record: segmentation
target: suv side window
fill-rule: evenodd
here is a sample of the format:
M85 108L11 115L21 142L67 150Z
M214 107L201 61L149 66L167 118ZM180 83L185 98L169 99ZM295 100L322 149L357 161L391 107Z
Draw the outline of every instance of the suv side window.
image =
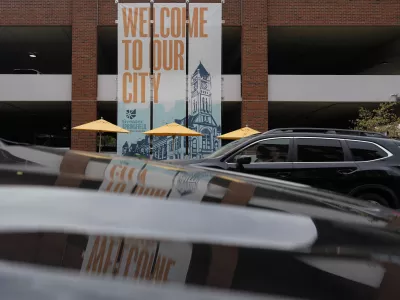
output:
M276 162L285 162L289 161L289 155L290 138L281 138L277 139L270 139L261 141L239 152L227 162L232 163L236 163L238 158L245 156L251 157L251 163Z
M340 140L334 139L303 138L296 138L297 148L297 162L335 162L344 161L344 152Z
M347 143L350 149L354 161L368 161L387 157L388 156L386 152L382 149L376 145L372 143L355 141L347 141Z

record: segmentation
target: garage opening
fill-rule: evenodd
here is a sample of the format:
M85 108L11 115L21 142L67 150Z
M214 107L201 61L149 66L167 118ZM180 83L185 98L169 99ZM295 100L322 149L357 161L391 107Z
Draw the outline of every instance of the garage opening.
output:
M352 75L361 74L400 75L400 26L380 27L357 26L347 27L342 26L294 27L282 27L268 27L268 44L269 74L317 75Z
M16 27L0 26L0 39L1 43L0 52L0 74L71 74L72 56L72 41L71 37L72 33L71 27L66 27L52 26L53 27L24 26Z

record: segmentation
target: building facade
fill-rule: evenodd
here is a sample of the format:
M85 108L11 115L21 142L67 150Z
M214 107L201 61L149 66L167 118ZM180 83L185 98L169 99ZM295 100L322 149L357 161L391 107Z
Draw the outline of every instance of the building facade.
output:
M241 124L265 131L268 127L268 97L269 93L268 60L268 42L269 28L283 27L312 26L400 26L400 1L396 0L292 0L224 0L223 5L223 14L224 26L241 27L241 95L242 99ZM98 78L97 58L98 46L98 28L104 26L116 26L117 6L114 0L1 0L0 5L0 26L68 26L72 28L72 78L71 82L72 126L91 121L97 118ZM200 156L215 148L215 137L221 130L207 117L208 104L198 103L192 99L193 111L191 118L195 119L191 125L193 129L205 131L207 139L193 141L191 145L197 149L195 156ZM95 133L79 132L72 132L71 145L73 149L88 150L96 150ZM156 144L161 146L156 152L161 157L169 155L167 144L172 142L161 139ZM192 0L189 2L219 2L211 0ZM145 2L130 0L119 0L126 3Z

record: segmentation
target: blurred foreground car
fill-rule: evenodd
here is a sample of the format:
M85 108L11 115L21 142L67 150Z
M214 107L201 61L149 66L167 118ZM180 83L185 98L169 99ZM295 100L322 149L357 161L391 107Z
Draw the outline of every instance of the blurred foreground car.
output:
M274 211L235 206L168 199L163 201L153 198L70 189L14 186L0 188L0 260L40 267L50 267L50 271L68 271L90 293L84 283L90 284L88 277L110 279L117 281L146 282L158 284L204 288L217 288L222 292L234 291L250 293L268 297L286 297L298 299L398 299L400 233L385 221L367 215L355 217L336 211L336 217L348 220L335 221ZM32 286L21 287L12 278L8 280L3 279L3 283L19 292L29 290ZM100 288L97 293L101 300L111 296ZM47 284L52 291L64 285L52 285L56 277ZM71 296L77 295L72 285ZM0 285L2 280L0 263ZM32 283L39 279L34 277Z
M0 164L0 260L39 266L49 266L53 270L69 270L79 279L85 280L89 276L117 280L146 281L159 284L176 284L185 286L212 287L222 290L255 293L261 296L307 299L398 299L400 268L400 237L397 212L383 207L312 189L308 186L254 176L176 166L143 160L48 148L3 145L3 152L10 154L6 164ZM9 163L15 157L16 163Z

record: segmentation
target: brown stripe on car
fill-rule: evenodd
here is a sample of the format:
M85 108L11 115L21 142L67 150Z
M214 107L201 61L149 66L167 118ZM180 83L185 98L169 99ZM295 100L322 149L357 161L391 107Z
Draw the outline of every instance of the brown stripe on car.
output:
M71 150L65 154L60 166L60 173L55 183L56 186L71 187L79 187L81 183L85 176L86 168L90 160L90 156L81 155L77 152Z
M230 288L233 280L238 261L239 249L236 247L229 246L213 245L211 248L211 260L207 280L207 285L222 288ZM227 191L220 204L224 204L240 206L247 206L255 191L255 186L243 182L231 181Z

